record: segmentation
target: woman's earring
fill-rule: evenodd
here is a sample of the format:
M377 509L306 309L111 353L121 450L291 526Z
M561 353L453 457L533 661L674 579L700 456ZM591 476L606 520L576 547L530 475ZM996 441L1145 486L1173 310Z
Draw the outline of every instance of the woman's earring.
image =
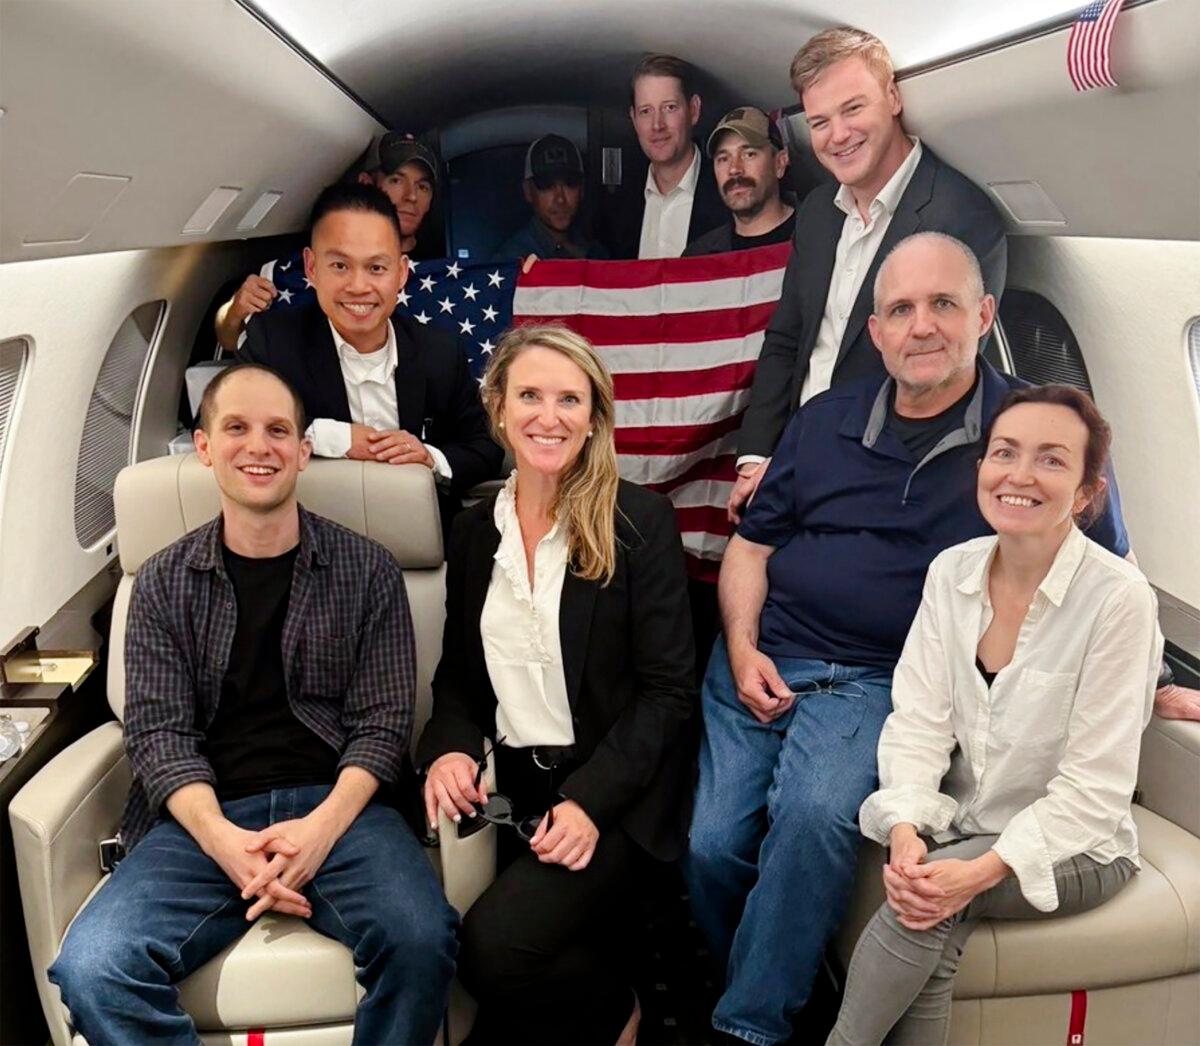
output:
M497 426L500 430L504 429L504 424L503 420L499 420L497 424Z
M589 429L587 435L588 438L592 438L594 434L593 430Z

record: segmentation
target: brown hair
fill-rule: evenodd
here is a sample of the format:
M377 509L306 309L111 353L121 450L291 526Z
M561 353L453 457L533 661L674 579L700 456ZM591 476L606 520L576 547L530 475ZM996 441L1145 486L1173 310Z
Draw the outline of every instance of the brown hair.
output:
M1086 528L1098 517L1104 506L1106 495L1102 482L1108 462L1112 435L1111 428L1089 395L1075 387L1063 384L1050 384L1012 390L1007 395L985 430L983 444L985 454L997 419L1007 411L1019 405L1029 403L1048 404L1066 407L1075 412L1088 430L1081 487L1089 494L1090 500L1075 520L1079 525Z
M306 429L306 412L302 398L292 384L281 374L271 367L255 362L239 362L219 371L209 382L205 388L197 412L195 428L208 432L213 422L217 395L221 387L237 374L249 371L257 371L273 377L286 389L292 399L299 438L303 439Z
M552 518L564 525L573 572L582 579L610 582L616 569L615 513L619 475L614 439L615 409L612 377L589 342L562 324L515 327L502 337L485 372L481 395L496 440L509 446L501 421L502 407L506 392L508 372L515 359L528 348L540 347L556 351L575 363L588 377L591 390L591 433L577 458L567 469L560 480L551 511Z
M673 55L658 53L652 53L644 56L635 67L630 78L630 106L634 105L634 95L636 84L640 78L652 76L675 78L679 81L685 102L689 101L696 92L694 68L685 61Z
M790 79L798 96L832 65L850 57L858 57L863 61L885 89L894 78L894 68L890 54L882 42L871 33L847 26L825 30L811 37L796 54L790 67Z

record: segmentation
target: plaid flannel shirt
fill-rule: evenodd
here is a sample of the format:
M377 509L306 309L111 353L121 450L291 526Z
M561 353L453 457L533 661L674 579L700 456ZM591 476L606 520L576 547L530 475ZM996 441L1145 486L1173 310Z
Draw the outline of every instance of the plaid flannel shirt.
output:
M402 573L395 559L380 544L300 508L300 545L281 639L287 700L298 719L341 754L339 766L358 765L386 783L396 780L411 736L415 690L414 635ZM121 827L126 846L131 849L154 823L169 795L184 785L199 781L217 785L213 769L200 750L204 735L215 714L237 624L235 594L221 555L222 521L220 515L149 559L137 574L129 610L126 640L125 748L135 775Z

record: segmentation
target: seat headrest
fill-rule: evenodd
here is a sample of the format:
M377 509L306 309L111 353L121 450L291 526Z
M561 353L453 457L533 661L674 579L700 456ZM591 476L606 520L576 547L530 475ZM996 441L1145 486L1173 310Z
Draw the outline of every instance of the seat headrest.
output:
M396 466L374 462L313 458L299 478L298 497L305 508L375 540L388 549L405 569L436 568L443 562L442 532L432 471L421 465ZM151 459L123 469L117 477L114 494L120 562L125 574L135 574L145 560L218 514L220 505L214 474L192 454Z

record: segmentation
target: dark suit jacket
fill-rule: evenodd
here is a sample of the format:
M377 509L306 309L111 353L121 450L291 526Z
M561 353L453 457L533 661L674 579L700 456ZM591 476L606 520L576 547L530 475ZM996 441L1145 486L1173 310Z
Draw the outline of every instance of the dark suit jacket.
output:
M780 301L768 325L738 443L738 453L770 456L791 414L796 409L825 308L835 254L846 215L833 204L839 185L833 182L810 191L797 215L793 249L784 277ZM979 259L987 291L999 300L1005 283L1007 254L1004 223L989 197L972 182L926 147L861 285L846 325L833 374L834 383L871 374L883 375L882 361L867 331L876 273L892 246L917 231L935 230L954 236L971 248Z
M619 824L646 852L661 860L674 860L683 853L690 820L699 712L694 678L694 651L682 547L672 507L666 498L622 480L617 497L617 565L613 580L606 587L566 572L560 602L560 635L579 766L562 782L561 794L578 802L602 831ZM447 752L463 752L479 760L485 736L494 737L496 701L486 667L479 625L500 538L494 523L494 496L463 511L455 521L448 557L446 620L442 658L433 681L433 712L417 747L417 764L424 767Z
M472 487L499 474L504 452L492 441L476 384L469 372L466 356L451 334L429 328L408 317L392 315L391 321L396 333L398 362L395 374L399 427L418 436L444 453L452 471L449 494L456 499ZM283 374L301 395L309 418L326 418L348 422L352 420L340 363L327 319L315 303L305 308L264 312L252 317L246 327L246 338L238 352L239 359L266 364Z
M631 164L631 184L637 187L637 197L620 196L601 202L601 237L613 259L634 259L638 257L645 204L644 191L649 163L639 151L637 163ZM685 244L689 243L728 219L729 213L720 196L711 166L700 149L700 169Z

